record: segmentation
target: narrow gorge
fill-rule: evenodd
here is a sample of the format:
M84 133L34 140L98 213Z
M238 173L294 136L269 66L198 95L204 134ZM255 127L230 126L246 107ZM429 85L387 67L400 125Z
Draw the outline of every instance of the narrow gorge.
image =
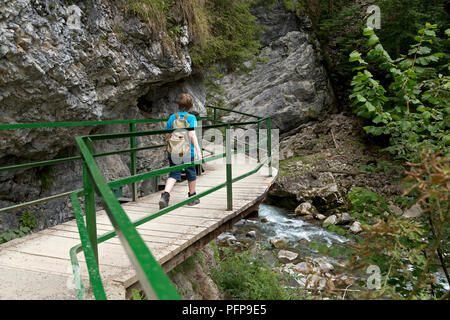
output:
M208 106L230 109L241 113L217 113L217 120L226 123L249 121L248 114L264 118L269 117L277 139L272 160L278 174L256 215L250 215L230 228L169 272L170 278L183 299L193 300L250 299L358 299L367 293L367 266L377 263L377 259L360 261L361 252L385 252L377 245L364 247L362 239L373 239L405 229L398 246L378 260L386 277L381 297L389 299L409 298L418 292L438 298L448 296L448 223L448 212L439 220L425 220L430 209L419 198L424 192L432 204L437 194L415 188L412 195L404 181L421 175L405 170L410 163L421 163L418 154L425 142L436 141L433 183L439 183L441 211L448 207L448 130L448 68L435 67L436 58L448 61L447 53L429 59L430 66L436 68L436 80L405 89L415 78L419 84L424 75L414 68L419 48L409 69L418 71L418 77L396 79L386 90L373 91L405 71L404 67L378 81L381 71L374 71L356 50L366 53L369 46L380 42L373 30L364 29L370 44L361 44L368 1L333 1L285 0L184 0L180 1L100 0L0 0L0 124L166 119L177 110L177 98L182 92L194 96L193 114L200 117L213 116ZM0 209L83 188L83 162L75 161L48 166L8 170L8 166L78 156L79 152L74 136L127 132L131 129L125 124L52 128L31 128L0 131ZM75 219L71 199L65 197L27 207L0 213L0 235L10 234L26 225L34 233ZM130 176L133 165L128 153L96 158L97 163L107 182ZM164 149L139 150L136 154L136 174L167 167L168 163ZM250 271L268 295L253 288L233 291L230 269L233 265L245 280ZM162 191L166 175L137 182L138 197ZM130 148L130 139L101 140L95 144L94 153L104 153ZM408 106L407 122L418 118L416 109L431 114L414 125L402 121L402 133L391 124L402 117L393 113ZM411 271L417 263L423 276L387 282L391 268ZM137 137L135 148L165 144L163 135ZM165 129L165 122L137 123L138 131ZM390 55L378 46L370 54L377 61ZM426 89L423 108L412 93ZM389 57L380 68L396 68L397 61ZM121 197L130 198L133 190L128 186L118 191ZM406 47L399 39L394 50L386 49L393 55ZM389 90L398 89L400 81L406 93L383 94ZM428 103L446 106L436 115ZM427 26L419 36L430 36L435 28ZM435 45L444 52L448 46L443 39ZM429 287L412 285L418 279L428 282ZM418 138L410 138L406 130L416 130ZM349 242L362 251L349 253ZM101 199L95 198L97 208L104 208ZM253 257L258 257L257 269L252 269ZM387 9L394 11L386 1L379 1ZM349 268L357 261L361 264L357 270ZM373 109L362 110L368 100ZM392 130L380 132L384 124ZM381 36L394 43L389 34ZM444 229L434 229L433 222Z

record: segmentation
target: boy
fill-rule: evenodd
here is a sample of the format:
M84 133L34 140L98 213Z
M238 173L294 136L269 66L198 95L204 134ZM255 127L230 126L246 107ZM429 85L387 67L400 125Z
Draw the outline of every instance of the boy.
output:
M171 115L166 125L165 129L173 129L173 122L177 119L185 119L189 124L189 128L197 127L197 121L195 116L187 112L193 108L194 98L188 94L181 94L179 97L177 102L179 111ZM181 158L173 159L169 153L168 157L169 161L171 167L179 164L193 162L195 158L201 160L202 156L195 130L187 131L190 142L191 152L187 157ZM159 204L160 209L167 207L169 205L170 193L176 182L177 181L181 181L181 170L176 170L178 171L171 172L165 186L164 192L161 194L161 198ZM188 195L190 197L196 195L196 170L194 165L185 169L187 176L189 190ZM197 199L187 204L193 206L197 204L201 201ZM166 140L170 140L171 134L166 134Z

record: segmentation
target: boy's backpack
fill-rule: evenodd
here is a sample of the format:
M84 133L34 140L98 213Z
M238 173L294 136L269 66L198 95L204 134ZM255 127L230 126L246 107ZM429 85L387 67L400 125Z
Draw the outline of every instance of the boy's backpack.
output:
M174 156L183 157L190 155L191 151L191 144L189 139L187 135L189 133L186 131L180 132L174 131L171 135L168 141L167 146L167 151L170 155ZM188 113L184 118L180 118L177 113L175 113L176 117L172 124L173 129L187 128L191 125L186 119L190 114Z

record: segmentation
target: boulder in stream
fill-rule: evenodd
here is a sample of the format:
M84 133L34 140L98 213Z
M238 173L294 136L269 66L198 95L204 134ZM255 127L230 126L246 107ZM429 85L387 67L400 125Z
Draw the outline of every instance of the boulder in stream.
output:
M361 228L361 224L357 221L356 221L351 225L350 230L351 231L356 234L360 232L364 230Z
M288 244L284 240L280 239L271 239L270 242L272 245L274 247L278 249L284 249L288 248Z
M336 215L332 215L328 217L323 223L325 224L329 224L336 225L338 221L338 219Z
M293 261L298 257L298 254L294 252L286 250L280 250L278 253L278 257L280 260L284 260Z

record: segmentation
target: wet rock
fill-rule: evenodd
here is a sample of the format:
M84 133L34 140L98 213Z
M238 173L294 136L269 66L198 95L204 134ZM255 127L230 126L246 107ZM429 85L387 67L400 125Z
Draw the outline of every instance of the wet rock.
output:
M395 205L391 203L390 205L389 203L388 209L393 213L398 216L403 214L403 213L402 209Z
M350 223L354 220L353 219L349 214L345 212L346 213L342 213L339 218L337 224L341 225L345 225Z
M305 220L313 220L315 217L312 215L305 215L300 217L302 218L300 219Z
M423 213L423 211L419 204L417 203L403 213L402 217L407 218L415 218L420 217Z
M300 239L299 238L298 243L299 243L303 245L307 245L309 244L309 240L308 240L304 238Z
M332 215L330 216L322 222L325 224L329 224L336 225L338 221L338 219L336 215Z
M247 232L246 236L250 238L256 238L256 231L252 230L252 231Z
M293 197L300 202L310 203L321 212L325 212L333 208L339 207L345 203L338 189L336 182L332 173L328 172L316 172L308 170L309 171L292 172L292 174L282 175L275 181L271 190L269 196L273 198L277 198Z
M288 248L288 244L284 240L280 239L271 239L270 242L272 245L274 247L278 249L284 249Z
M262 218L260 219L261 223L266 223L269 221L265 218Z
M319 213L314 216L314 217L319 220L325 220L327 217L324 215Z
M321 272L325 273L329 273L330 271L334 270L334 266L324 257L320 257L322 258L317 258L313 260L314 262L314 264L316 264Z
M309 202L303 202L305 203L301 203L294 211L296 215L304 216L305 215L313 215L318 214L318 212L316 208Z
M298 254L294 252L286 250L280 250L278 253L278 258L281 260L294 261L298 256Z
M363 231L363 230L360 223L357 221L355 221L351 226L349 230L356 234L357 233L359 233Z

